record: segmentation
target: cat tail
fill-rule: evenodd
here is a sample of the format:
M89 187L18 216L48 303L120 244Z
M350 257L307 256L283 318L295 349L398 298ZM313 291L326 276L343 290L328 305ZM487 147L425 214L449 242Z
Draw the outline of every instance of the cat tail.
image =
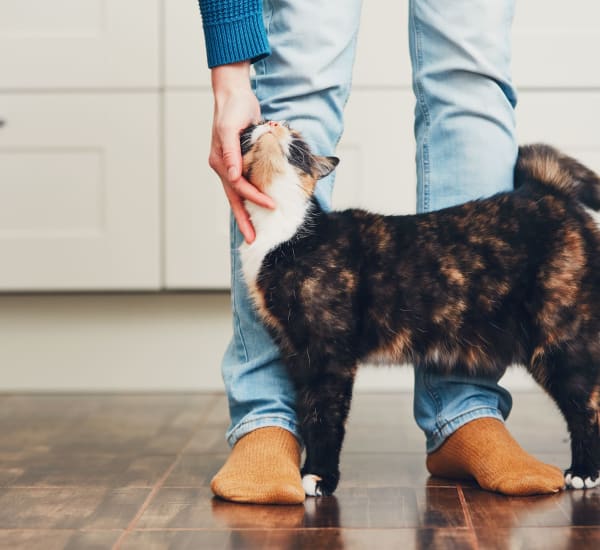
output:
M543 144L533 144L520 147L514 175L515 189L527 184L538 184L546 187L550 187L559 192L577 200L596 211L600 211L600 177L575 159L560 152L551 146Z

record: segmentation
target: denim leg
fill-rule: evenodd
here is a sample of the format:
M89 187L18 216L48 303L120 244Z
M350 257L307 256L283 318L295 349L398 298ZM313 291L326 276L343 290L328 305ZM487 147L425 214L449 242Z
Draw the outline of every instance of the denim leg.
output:
M264 0L264 18L273 54L255 64L254 90L260 103L263 118L275 120L285 120L301 132L314 151L320 154L333 154L342 132L342 114L350 91L351 77L360 12L360 0L332 0L324 3L319 0ZM232 216L231 229L232 300L234 332L222 363L222 372L229 404L231 423L227 436L230 446L247 433L259 427L278 426L287 429L300 438L295 415L295 392L275 345L257 316L250 300L241 274L238 252L242 237ZM333 186L333 176L319 181L316 195L325 209L329 208Z
M510 78L511 38L510 34L515 0L410 0L409 30L414 92L416 97L415 134L417 145L417 207L420 212L435 210L477 198L489 196L513 188L513 170L517 154L514 109L517 97ZM428 452L434 452L453 431L471 420L481 417L507 418L512 404L510 394L493 379L478 379L436 375L421 367L415 366L414 417L426 436Z

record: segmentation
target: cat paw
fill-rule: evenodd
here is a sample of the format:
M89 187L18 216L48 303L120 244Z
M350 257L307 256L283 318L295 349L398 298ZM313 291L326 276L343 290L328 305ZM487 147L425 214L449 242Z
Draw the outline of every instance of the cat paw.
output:
M596 487L600 485L600 472L598 472L594 475L588 476L584 474L576 474L568 470L565 474L565 484L567 488L576 489L576 490L585 489L590 489Z
M307 473L302 476L302 483L306 496L330 496L335 490L339 480L339 475L325 475L321 476L316 474Z
M302 485L307 496L321 496L321 491L317 484L321 481L321 477L314 474L305 474L302 479Z

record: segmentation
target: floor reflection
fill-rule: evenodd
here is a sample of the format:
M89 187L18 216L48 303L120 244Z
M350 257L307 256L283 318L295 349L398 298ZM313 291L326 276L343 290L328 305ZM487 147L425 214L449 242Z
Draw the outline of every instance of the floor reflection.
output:
M216 498L212 500L212 512L215 526L231 529L228 545L229 550L264 548L275 548L283 550L291 550L321 547L330 550L343 550L345 547L342 530L338 529L340 525L339 502L334 496L323 498L308 498L304 505L277 506L230 503Z

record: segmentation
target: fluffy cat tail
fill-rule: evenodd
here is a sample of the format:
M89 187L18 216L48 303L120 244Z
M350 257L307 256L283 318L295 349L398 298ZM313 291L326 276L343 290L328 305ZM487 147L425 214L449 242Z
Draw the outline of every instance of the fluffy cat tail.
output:
M560 152L551 146L543 144L520 146L517 162L515 168L515 188L528 184L537 184L552 188L557 191L579 201L596 211L600 211L600 177L575 159Z

